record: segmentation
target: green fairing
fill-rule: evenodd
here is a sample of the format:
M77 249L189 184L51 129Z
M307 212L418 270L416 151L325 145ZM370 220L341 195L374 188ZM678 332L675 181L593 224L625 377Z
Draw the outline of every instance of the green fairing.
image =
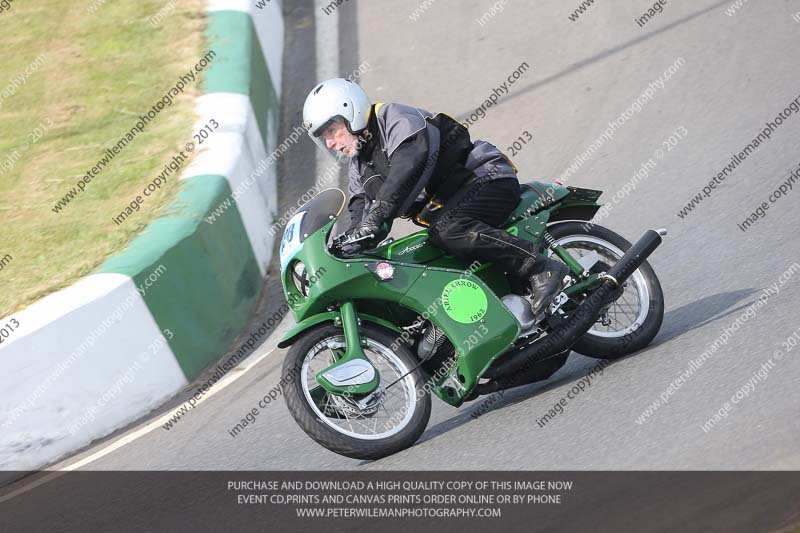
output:
M327 247L328 236L336 220L332 215L330 220L307 236L299 249L286 258L282 270L282 283L297 324L278 344L282 347L289 345L307 329L324 322L332 322L340 327L347 325L345 317L351 302L360 319L376 323L398 332L398 343L402 330L397 326L408 326L411 321L407 318L422 315L444 331L456 350L457 358L449 373L433 384L433 390L441 399L454 406L460 405L476 386L481 375L495 360L511 347L520 334L520 324L500 299L511 291L508 274L491 264L469 265L445 253L427 240L427 230L423 230L352 259L341 259L331 255ZM549 219L561 209L573 206L601 207L596 202L573 198L576 190L557 185L527 184L530 190L523 192L520 204L509 217L506 229L511 233L535 243L544 251L543 237ZM308 296L304 298L295 286L292 273L294 261L301 261L313 279L308 286ZM393 278L382 281L366 267L380 261L389 262L394 268ZM362 357L359 338L354 349L335 364L340 364L355 357ZM360 328L346 334L348 345ZM326 391L334 392L334 386L321 382ZM370 315L358 310L368 307Z

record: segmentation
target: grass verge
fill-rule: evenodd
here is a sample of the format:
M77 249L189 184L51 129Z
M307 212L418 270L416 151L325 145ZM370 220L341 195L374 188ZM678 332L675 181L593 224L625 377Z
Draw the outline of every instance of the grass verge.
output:
M194 100L201 92L201 74L100 170L77 196L56 213L53 208L139 120L204 56L205 1L197 0L142 0L135 2L40 0L33 2L15 2L12 9L0 13L0 48L3 52L0 81L0 228L0 316L6 316L92 272L108 257L124 249L153 219L162 216L178 189L177 172L166 177L166 182L119 225L113 221L163 170L193 140Z

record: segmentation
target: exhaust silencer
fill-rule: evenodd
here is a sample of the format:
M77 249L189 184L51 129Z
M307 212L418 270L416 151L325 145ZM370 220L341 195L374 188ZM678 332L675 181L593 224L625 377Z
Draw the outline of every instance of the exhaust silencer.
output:
M661 236L659 232L652 230L647 230L644 235L640 238L608 272L607 275L617 280L618 284L621 284L628 279L662 242Z
M594 324L601 309L613 300L618 293L616 289L631 276L662 242L661 231L648 230L601 279L602 285L591 294L563 324L544 337L504 355L485 371L482 377L491 379L502 378L501 382L493 381L478 385L478 394L488 394L499 390L527 384L528 374L535 372L535 363L569 349Z

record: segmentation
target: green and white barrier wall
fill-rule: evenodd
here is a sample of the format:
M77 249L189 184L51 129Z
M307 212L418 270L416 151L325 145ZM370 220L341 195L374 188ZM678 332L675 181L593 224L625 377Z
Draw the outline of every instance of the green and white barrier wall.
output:
M274 242L268 231L277 210L275 161L267 156L276 148L284 30L280 3L237 0L210 0L208 6L207 48L217 54L205 71L204 94L197 100L198 129L213 119L220 124L181 176L181 189L167 216L154 221L124 252L111 258L95 273L12 316L21 325L0 348L0 470L28 470L42 467L120 428L155 409L186 386L227 349L244 326L257 301Z

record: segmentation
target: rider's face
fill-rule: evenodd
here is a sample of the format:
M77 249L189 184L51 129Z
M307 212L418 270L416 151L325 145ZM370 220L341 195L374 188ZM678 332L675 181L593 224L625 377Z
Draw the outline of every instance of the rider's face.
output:
M354 157L358 152L358 138L348 131L343 119L336 119L320 135L325 141L327 148L339 152L348 157Z

